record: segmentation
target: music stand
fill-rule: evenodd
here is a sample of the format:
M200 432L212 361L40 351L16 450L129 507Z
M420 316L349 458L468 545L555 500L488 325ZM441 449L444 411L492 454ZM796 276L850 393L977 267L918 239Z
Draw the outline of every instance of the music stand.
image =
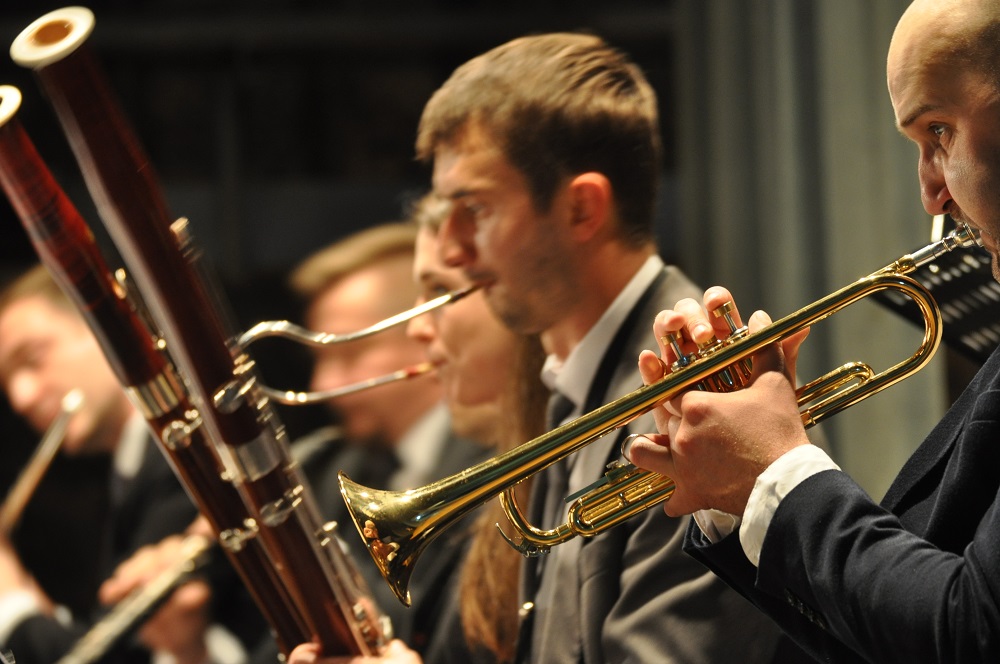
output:
M993 276L990 253L979 247L954 249L909 274L929 290L940 307L943 321L943 343L981 366L1000 342L1000 285ZM909 298L894 290L883 290L875 294L875 300L920 327L925 325L916 305Z

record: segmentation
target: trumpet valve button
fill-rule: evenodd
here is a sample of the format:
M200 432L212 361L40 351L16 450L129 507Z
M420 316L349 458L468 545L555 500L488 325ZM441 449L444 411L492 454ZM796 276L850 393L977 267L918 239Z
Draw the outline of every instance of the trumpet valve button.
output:
M680 330L679 331L669 332L660 338L662 343L669 346L677 359L670 369L674 370L685 367L698 357L694 354L685 354L681 347L683 340L683 336Z
M739 328L735 323L732 317L732 313L735 308L733 301L728 301L711 311L716 318L723 317L730 329L731 334L736 332Z

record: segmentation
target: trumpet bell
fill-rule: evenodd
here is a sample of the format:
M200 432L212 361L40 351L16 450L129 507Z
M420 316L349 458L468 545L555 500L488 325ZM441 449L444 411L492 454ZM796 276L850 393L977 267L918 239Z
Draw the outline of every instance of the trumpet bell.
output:
M414 565L420 553L431 540L421 534L427 531L423 510L419 510L420 496L415 494L410 501L400 497L398 492L367 488L351 480L341 472L339 476L341 492L356 527L375 563L397 598L407 607L412 603L407 589ZM404 516L398 508L403 501L419 512L416 516Z

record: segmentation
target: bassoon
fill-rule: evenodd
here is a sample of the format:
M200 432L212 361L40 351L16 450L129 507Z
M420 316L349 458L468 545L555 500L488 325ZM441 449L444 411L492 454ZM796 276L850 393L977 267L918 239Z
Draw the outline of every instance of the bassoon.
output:
M179 478L216 533L229 540L223 548L275 632L275 636L284 651L309 636L260 542L248 538L242 546L232 534L247 530L247 509L235 486L223 480L223 468L211 442L192 417L196 412L170 363L109 268L91 230L52 176L15 114L20 102L20 91L10 86L0 86L0 182L43 263L83 316L93 332L118 379L147 422Z
M16 62L33 69L61 124L104 224L130 271L186 387L193 406L192 428L207 432L229 480L238 488L255 527L250 537L261 542L306 627L309 640L319 644L323 655L377 653L385 639L384 622L370 596L360 591L361 583L353 564L331 538L298 467L291 461L283 427L259 386L252 358L232 344L219 300L202 273L186 219L173 219L147 156L127 122L86 42L94 26L93 14L85 8L73 7L48 13L31 24L15 40L10 51Z

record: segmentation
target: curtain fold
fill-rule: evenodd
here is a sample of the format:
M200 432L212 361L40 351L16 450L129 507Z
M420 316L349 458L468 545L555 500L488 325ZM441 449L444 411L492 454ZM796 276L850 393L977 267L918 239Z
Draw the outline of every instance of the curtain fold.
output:
M915 149L896 130L885 82L885 59L892 30L909 0L676 0L677 89L671 101L677 107L678 220L673 249L682 268L703 285L722 284L731 287L745 317L758 307L777 319L877 269L929 241L930 219L920 205ZM946 408L943 352L918 375L827 421L824 426L835 460L876 497L880 497L905 460ZM862 302L816 326L803 348L798 375L808 380L851 360L867 361L878 372L913 352L923 332L873 303Z

